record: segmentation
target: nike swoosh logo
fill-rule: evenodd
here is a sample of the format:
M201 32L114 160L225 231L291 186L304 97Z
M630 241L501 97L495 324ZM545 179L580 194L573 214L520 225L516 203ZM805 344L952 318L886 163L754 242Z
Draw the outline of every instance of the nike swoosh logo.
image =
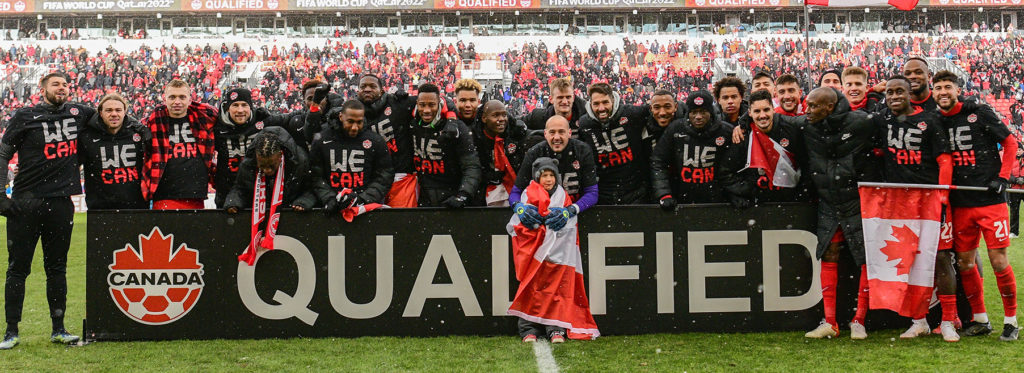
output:
M37 115L33 117L33 119L37 119L41 117L43 115Z
M101 140L99 139L92 139L92 142L98 142Z
M322 143L327 144L333 142L333 140L328 140L330 141L325 141Z

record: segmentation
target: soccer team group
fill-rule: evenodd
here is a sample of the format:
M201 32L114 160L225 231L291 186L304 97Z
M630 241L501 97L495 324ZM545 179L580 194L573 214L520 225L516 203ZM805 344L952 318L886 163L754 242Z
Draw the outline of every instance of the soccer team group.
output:
M550 80L548 106L514 119L499 100L483 100L481 84L469 78L456 82L452 98L433 84L422 84L413 92L386 93L377 75L360 76L356 98L347 100L329 90L330 85L313 78L301 86L305 109L276 115L255 104L248 89L228 90L217 108L194 100L191 87L181 79L166 83L163 103L141 122L127 115L128 102L114 92L104 97L96 108L70 102L66 76L51 72L39 81L44 102L15 112L0 140L0 169L17 159L12 198L0 193L0 214L7 217L8 266L5 290L6 331L0 349L16 347L27 278L37 242L41 239L54 343L75 343L79 338L66 331L63 322L67 290L65 272L75 209L69 197L83 192L89 209L202 209L211 183L217 207L232 213L253 207L253 247L261 246L261 236L273 237L279 210L361 213L374 204L405 207L511 206L520 221L543 224L550 230L561 230L568 219L595 205L657 204L670 212L679 204L729 202L739 210L763 202L815 201L818 206L817 236L825 320L806 337L825 338L840 334L836 314L837 261L846 249L861 268L856 314L849 326L852 339L865 339L864 319L869 307L858 181L982 186L988 191L952 191L942 199L946 207L934 277L943 319L934 332L925 320L926 305L901 338L914 338L935 332L952 343L964 335L987 335L993 331L985 307L982 282L975 260L980 238L984 237L1004 307L1002 340L1017 340L1016 281L1006 255L1010 243L1006 191L1018 146L1014 137L990 106L960 95L959 79L949 71L931 72L924 58L906 59L902 73L870 87L866 71L858 67L826 72L806 96L795 76L758 73L749 85L733 76L718 80L711 91L692 91L680 102L681 93L660 90L643 106L624 105L610 84L596 83L577 93L569 79ZM536 173L535 165L545 165L571 199L564 209L545 215L521 197ZM764 168L750 167L750 141L768 141L804 176L784 183ZM960 326L956 308L957 269L973 313L973 321ZM548 338L565 340L557 327ZM8 184L8 172L2 172L0 184ZM521 328L524 339L537 332Z

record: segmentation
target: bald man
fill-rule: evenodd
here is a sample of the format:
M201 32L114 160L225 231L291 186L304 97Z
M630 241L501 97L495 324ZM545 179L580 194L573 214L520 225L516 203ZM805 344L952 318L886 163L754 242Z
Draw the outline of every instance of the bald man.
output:
M471 204L475 206L509 206L508 201L509 194L517 177L517 171L527 150L525 144L528 132L524 123L511 117L502 101L492 100L485 103L480 110L476 110L476 116L469 125L471 129L482 169L482 181L477 194Z
M875 181L880 179L878 161L872 153L877 129L866 112L851 111L848 101L839 91L829 87L819 87L811 92L807 98L807 113L803 124L805 142L808 154L808 172L819 196L817 237L818 241L817 256L821 261L821 283L826 318L819 327L804 336L811 338L825 338L837 336L839 332L835 309L838 275L837 270L841 247L849 250L856 264L861 267L861 284L858 299L857 313L850 324L851 339L863 339L867 337L864 327L864 319L868 308L865 264L866 260L862 230L860 204L857 183L861 181Z
M548 119L545 125L544 134L545 142L536 144L525 154L509 199L513 207L520 201L521 194L529 184L532 179L532 165L537 158L546 157L558 160L558 171L562 178L561 185L575 202L570 210L573 213L579 213L596 204L598 199L598 186L595 155L590 146L579 140L571 138L572 134L568 120L560 115L555 115Z

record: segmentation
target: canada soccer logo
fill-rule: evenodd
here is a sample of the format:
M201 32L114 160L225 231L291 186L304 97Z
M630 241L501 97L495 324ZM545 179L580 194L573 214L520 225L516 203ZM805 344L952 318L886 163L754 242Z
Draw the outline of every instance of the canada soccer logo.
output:
M705 0L695 0L696 5L699 6L704 6L705 4Z
M525 8L529 8L532 4L532 0L520 0L520 3L521 7Z
M976 122L978 118L976 114L971 114L967 117L967 121L970 123L974 123Z
M77 115L79 114L79 110L78 109L73 107L74 108L70 108L70 110L69 110L72 115Z
M232 92L229 97L230 100L236 100L238 97L238 93L236 92Z
M574 169L579 170L581 166L578 160L574 160L572 164L572 165Z
M16 12L23 12L26 8L26 3L22 1L19 1L14 4L14 8Z
M507 152L511 154L511 153L515 153L517 147L515 143L509 143L507 147Z
M455 5L455 0L444 0L444 6L447 8L453 8Z
M927 124L924 122L919 122L917 125L917 126L921 131L925 131L927 127Z
M704 101L702 97L696 97L694 100L694 104L698 106L699 106L703 105Z
M390 116L392 111L391 107L387 107L386 109L385 107L384 115L386 116Z
M619 121L620 126L621 125L625 125L628 121L628 118L624 117L621 117Z
M133 142L138 142L142 140L141 135L137 133L135 133L132 138Z
M259 121L254 124L254 127L258 130L262 130L264 127L264 123L263 121Z
M120 310L126 315L137 322L149 325L161 325L170 323L184 316L193 308L201 294L204 285L203 278L203 266L198 259L198 251L188 247L183 242L174 250L174 235L164 235L157 226L147 235L139 234L139 245L138 250L129 243L124 248L114 252L114 262L109 266L110 272L107 279L111 295Z
M724 145L725 141L724 137L721 136L717 138L716 139L715 141L716 145L720 146Z
M193 10L197 10L202 8L202 1L200 0L192 0L190 4L190 5Z
M370 149L372 146L372 142L369 140L364 140L362 144L362 145L364 148L365 149Z
M780 140L780 145L783 147L788 147L790 143L790 141L786 138L784 138Z
M269 9L277 9L279 5L279 1L277 0L269 0L267 3Z

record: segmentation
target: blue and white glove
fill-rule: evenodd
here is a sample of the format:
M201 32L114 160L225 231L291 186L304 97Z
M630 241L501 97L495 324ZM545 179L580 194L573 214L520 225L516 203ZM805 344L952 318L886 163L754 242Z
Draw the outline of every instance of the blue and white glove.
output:
M543 220L539 213L538 209L532 205L520 202L517 202L513 207L514 212L519 218L523 225L534 229L539 228L540 224L542 224Z

